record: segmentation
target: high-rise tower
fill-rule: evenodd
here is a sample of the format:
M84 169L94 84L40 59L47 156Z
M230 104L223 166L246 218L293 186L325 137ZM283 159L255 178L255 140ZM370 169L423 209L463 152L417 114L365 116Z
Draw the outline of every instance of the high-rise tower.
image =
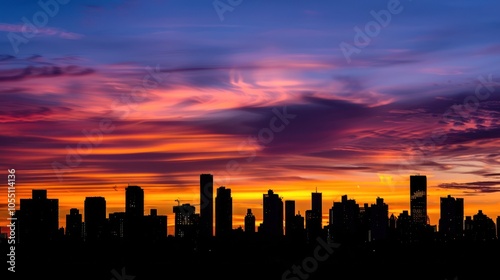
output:
M424 175L410 175L410 214L413 227L419 227L427 225L427 177Z
M205 238L209 238L213 236L213 220L214 210L213 203L214 205L213 192L213 174L201 174L200 177L200 237Z

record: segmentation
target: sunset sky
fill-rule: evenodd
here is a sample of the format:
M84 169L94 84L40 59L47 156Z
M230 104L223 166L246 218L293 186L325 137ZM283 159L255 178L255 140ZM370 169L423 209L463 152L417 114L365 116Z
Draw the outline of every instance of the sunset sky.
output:
M105 196L108 213L124 211L125 188L128 184L142 186L145 191L146 215L152 207L168 217L169 234L173 234L173 207L178 199L183 203L199 204L199 174L214 173L215 187L224 186L232 189L234 228L242 225L247 208L251 208L260 224L262 217L262 195L272 189L286 200L295 200L301 215L310 208L311 191L323 192L324 226L328 218L328 209L345 194L360 204L374 203L379 196L389 205L389 212L396 215L409 208L409 175L418 173L428 176L428 212L431 224L437 225L439 218L439 198L449 195L464 198L465 215L474 215L480 210L493 219L500 215L500 39L500 1L404 1L234 0L206 1L72 0L45 0L46 6L25 0L0 2L0 166L6 183L9 168L16 168L16 199L30 198L32 189L47 189L49 198L59 198L60 227L65 227L65 216L71 208L78 208L83 214L85 196ZM0 225L7 225L7 186L1 186Z

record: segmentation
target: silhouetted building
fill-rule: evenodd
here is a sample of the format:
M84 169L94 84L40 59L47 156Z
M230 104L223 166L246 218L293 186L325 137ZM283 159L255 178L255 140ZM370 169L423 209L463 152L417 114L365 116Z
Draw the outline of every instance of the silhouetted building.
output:
M477 214L473 215L472 224L472 241L487 241L494 240L496 236L496 232L494 221L482 212L480 209Z
M174 206L173 211L175 215L175 238L182 238L192 240L196 240L199 236L199 229L200 215L195 213L195 207L189 204L181 204L183 205Z
M312 193L311 194L311 210L315 211L316 212L322 213L322 193L318 193L317 191Z
M150 214L144 217L144 230L145 240L150 241L159 241L165 239L167 236L167 215L158 215L157 209L151 209Z
M125 194L125 211L124 232L124 236L126 240L131 241L138 241L142 239L144 231L144 191L141 187L137 186L132 186L130 185L126 187Z
M125 198L125 212L127 216L131 216L140 217L144 216L144 191L141 187L130 185L126 187L125 192L126 197Z
M215 199L215 233L217 237L225 236L229 236L232 231L232 204L231 189L222 186L217 189L217 195Z
M455 198L450 195L446 197L440 197L440 208L439 231L440 237L444 240L453 240L462 239L464 230L464 202L463 198Z
M214 212L213 186L213 174L201 174L200 177L200 231L200 236L204 238L209 238L213 236L213 218Z
M332 207L329 212L330 237L334 242L343 243L341 242L349 243L362 241L364 236L360 229L361 222L360 219L360 208L354 199L348 199L347 195L343 195L341 201L342 202L334 202Z
M464 226L464 238L468 240L468 241L472 241L474 237L473 230L473 221L471 216L467 216L465 217Z
M244 227L245 233L255 233L256 222L254 214L253 214L251 209L247 209L247 214L245 215L244 222Z
M84 204L84 241L89 242L103 241L106 236L105 230L107 221L106 216L106 201L104 197L86 197Z
M299 241L304 240L305 240L306 236L305 227L305 220L303 216L299 213L294 216L294 232L292 236L295 239Z
M397 223L397 219L396 217L392 212L389 218L389 225L388 238L393 241L397 240L397 229L396 225Z
M34 189L32 192L32 199L20 199L20 209L16 212L18 216L19 236L17 242L21 243L44 242L56 240L59 235L58 199L47 199L47 190L41 189Z
M293 232L295 227L294 223L295 217L295 201L293 200L286 200L285 203L285 236L289 237L291 236Z
M410 215L409 214L408 210L403 210L398 216L396 222L397 236L397 240L402 243L407 243L412 241L411 236L412 238L412 231L411 233L412 225L412 220Z
M82 241L83 239L83 222L82 215L77 208L71 208L70 213L66 215L66 223L65 234L66 240L77 242L78 241Z
M412 225L416 227L416 228L423 227L427 224L427 177L424 175L410 175L410 214L412 221Z
M363 237L363 242L371 241L371 209L368 203L364 203L362 207L360 207L360 232Z
M372 204L370 208L369 233L368 241L375 241L384 240L388 238L389 216L389 206L384 202L383 198L376 197L376 204Z
M108 217L108 226L107 228L110 239L115 240L123 240L124 238L124 230L126 217L126 213L124 212L116 212L114 213L110 213Z
M310 242L314 242L317 237L321 236L322 230L322 193L320 193L316 192L311 193L311 210L306 210L305 217L307 240Z
M273 190L268 190L268 193L263 195L263 216L262 231L264 235L271 237L279 237L283 236L283 203L282 198L273 192Z
M318 212L313 210L306 210L305 215L305 225L306 237L308 242L315 242L316 238L320 236L322 231L321 224L321 213Z

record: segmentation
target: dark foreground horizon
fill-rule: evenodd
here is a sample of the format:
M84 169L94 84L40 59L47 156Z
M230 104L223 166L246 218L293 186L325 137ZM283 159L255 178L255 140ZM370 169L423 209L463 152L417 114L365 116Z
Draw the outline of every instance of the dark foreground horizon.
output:
M494 279L498 272L497 266L500 259L500 242L496 240L481 242L476 241L399 243L391 242L356 244L333 244L320 238L308 244L292 242L284 238L261 240L246 238L213 240L205 246L171 238L157 242L105 242L92 244L64 242L24 245L16 246L16 261L15 272L8 272L7 279L25 279L29 276L41 279L113 279L117 280L166 279L281 279L285 280L360 279L432 279L441 280ZM8 251L8 244L2 242L2 252Z

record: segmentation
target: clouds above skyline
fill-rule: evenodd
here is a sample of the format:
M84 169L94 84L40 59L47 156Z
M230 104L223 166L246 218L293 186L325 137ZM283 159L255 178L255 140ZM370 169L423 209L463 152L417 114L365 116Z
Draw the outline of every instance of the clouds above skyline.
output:
M221 21L210 2L193 4L182 1L153 1L149 3L116 0L104 3L97 1L70 2L59 6L59 10L35 36L18 45L19 53L14 51L8 34L23 34L23 17L30 19L42 7L27 1L19 1L19 5L6 7L6 16L0 20L0 135L2 167L22 170L23 195L32 187L49 186L57 193L114 193L110 186L133 182L148 187L162 200L194 190L198 174L210 171L220 174L220 182L236 188L253 204L271 186L286 194L297 195L305 208L310 190L319 185L332 196L351 191L362 199L385 194L401 209L406 202L407 175L414 173L428 173L437 196L449 190L458 195L482 194L492 196L498 191L496 181L499 173L500 113L499 39L494 35L500 26L497 16L498 2L486 1L479 5L464 1L401 1L402 10L348 62L339 47L342 42L354 43L356 26L361 28L374 19L371 13L386 9L389 1L287 2L244 1ZM66 167L62 182L53 168L54 161ZM484 201L500 215L497 196L495 202ZM113 128L104 132L103 123ZM116 208L120 201L116 196L113 201ZM264 179L260 188L253 184ZM235 169L228 173L228 164Z

